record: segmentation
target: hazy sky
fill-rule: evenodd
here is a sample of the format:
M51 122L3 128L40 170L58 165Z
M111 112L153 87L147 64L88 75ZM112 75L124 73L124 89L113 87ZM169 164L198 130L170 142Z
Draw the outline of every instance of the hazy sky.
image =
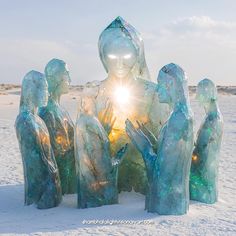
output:
M170 0L161 1L155 0L137 1L119 0L115 1L107 0L79 0L75 1L65 0L37 0L0 0L0 83L21 83L22 78L29 70L34 69L43 72L46 63L52 58L61 58L67 62L71 73L73 84L83 84L89 81L105 79L106 74L99 57L97 46L98 38L102 31L116 16L120 15L140 32L144 40L146 60L153 80L156 80L159 69L164 65L171 62L177 63L186 70L189 80L189 84L194 85L205 77L212 79L217 84L225 85L236 84L236 0L200 0L196 1Z

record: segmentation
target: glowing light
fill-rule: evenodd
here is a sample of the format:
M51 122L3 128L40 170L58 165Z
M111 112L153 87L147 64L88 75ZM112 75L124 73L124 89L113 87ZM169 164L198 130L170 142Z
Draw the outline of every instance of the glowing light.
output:
M101 181L97 182L91 184L92 189L97 190L102 187L108 184L108 181Z
M116 59L117 58L116 55L110 54L107 56L111 59Z
M48 136L44 134L42 136L41 134L41 139L44 144L45 144L49 143L49 136Z
M63 140L62 137L63 136L57 136L56 138L56 142L59 144L61 144Z
M197 155L193 155L192 158L193 161L197 161L198 158Z
M123 105L127 103L128 103L130 96L129 90L127 88L123 87L118 87L115 92L115 96L116 100L119 104Z
M124 59L130 59L132 56L132 54L128 54L124 56Z
M57 145L58 143L60 147L63 152L66 152L64 151L68 150L69 146L69 141L67 139L60 135L59 135L55 137L57 138L56 139Z

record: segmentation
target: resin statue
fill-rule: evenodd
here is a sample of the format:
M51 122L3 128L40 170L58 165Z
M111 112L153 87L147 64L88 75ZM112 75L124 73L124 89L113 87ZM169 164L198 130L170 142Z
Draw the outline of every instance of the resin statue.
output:
M114 157L111 156L110 145L107 133L99 121L94 115L94 105L92 99L88 98L82 101L81 109L76 124L75 145L78 173L78 208L86 208L118 203L118 191L117 187L118 167L127 149L127 145L118 151ZM112 110L110 104L104 114L108 123L107 130L110 130L109 124L112 120Z
M60 101L61 95L68 93L69 89L70 78L66 63L64 61L57 59L51 59L46 66L45 70L45 74L48 84L49 97L47 106L40 108L39 112L39 116L43 119L49 131L52 146L59 170L62 190L62 194L70 194L76 192L76 172L75 167L74 144L74 125L67 111L60 106Z
M41 209L54 207L58 206L62 198L59 174L58 169L50 142L48 130L44 122L37 114L37 109L39 106L43 106L47 104L48 94L48 86L44 75L36 71L30 71L24 78L22 84L20 106L20 111L15 123L16 131L20 149L23 163L25 188L25 204L30 205L34 203Z
M197 140L195 146L193 153L192 160L190 178L190 199L195 200L202 202L211 204L217 202L218 193L217 182L218 176L218 172L219 156L222 137L223 129L223 121L222 116L217 103L217 90L213 82L209 79L205 79L200 81L197 87L197 99L202 106L203 106L205 110L206 116L198 132Z
M172 110L170 117L162 128L156 144L150 131L144 126L140 124L138 129L135 129L132 123L128 119L126 122L126 130L132 142L141 153L146 166L148 181L148 190L145 207L150 212L156 212L162 215L181 215L187 212L189 205L189 178L191 159L193 148L193 124L191 108L190 107L186 75L182 69L177 65L172 63L163 67L159 72L157 90L160 102L169 104Z
M128 117L132 121L138 120L143 123L157 136L161 127L168 116L167 106L159 103L156 91L156 83L151 83L147 66L145 61L143 41L139 33L128 23L124 21L121 17L117 17L101 34L99 40L99 48L100 58L108 75L107 79L103 80L98 87L96 93L96 115L104 127L103 115L106 108L107 99L110 100L113 108L115 120L113 127L110 131L109 139L113 156L123 146L130 141L125 131L125 121ZM144 162L142 158L133 145L130 145L126 153L123 161L119 168L119 173L118 185L119 191L131 191L133 189L138 192L145 193L147 189L147 180Z

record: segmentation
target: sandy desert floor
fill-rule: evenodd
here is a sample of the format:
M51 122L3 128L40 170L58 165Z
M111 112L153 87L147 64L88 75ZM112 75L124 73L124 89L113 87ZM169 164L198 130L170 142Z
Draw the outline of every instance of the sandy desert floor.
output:
M161 216L144 211L144 196L133 192L128 193L124 192L119 195L119 204L115 205L82 210L76 208L76 195L71 195L65 196L61 205L56 208L45 210L39 210L32 206L24 206L24 192L22 163L14 128L14 122L18 112L20 90L17 88L12 88L7 90L2 89L0 95L0 234L23 234L46 235L56 234L57 235L202 235L236 235L236 96L232 95L219 95L219 101L220 107L223 114L225 124L219 171L219 200L216 204L208 205L191 201L188 214L181 216ZM64 96L62 103L69 111L74 121L76 116L78 94L74 88L69 94ZM191 103L195 117L195 130L197 130L203 117L203 111L192 96ZM128 221L118 223L111 220L121 220ZM101 220L94 223L87 220ZM110 220L103 223L102 220Z

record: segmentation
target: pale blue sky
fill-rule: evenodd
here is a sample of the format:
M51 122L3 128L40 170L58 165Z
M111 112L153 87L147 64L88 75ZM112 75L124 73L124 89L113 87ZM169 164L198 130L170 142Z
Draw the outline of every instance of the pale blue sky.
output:
M68 64L71 74L73 84L83 84L88 81L103 80L106 74L98 55L97 43L99 35L102 31L118 14L134 26L143 36L147 63L153 80L156 80L157 74L160 68L167 63L174 62L183 67L187 72L190 84L194 85L205 76L211 79L217 84L225 85L236 84L236 0L207 0L189 1L185 0L147 1L133 1L89 0L85 1L55 0L28 1L24 0L0 0L0 59L1 83L20 83L25 73L32 69L43 72L45 64L53 57L64 59Z

